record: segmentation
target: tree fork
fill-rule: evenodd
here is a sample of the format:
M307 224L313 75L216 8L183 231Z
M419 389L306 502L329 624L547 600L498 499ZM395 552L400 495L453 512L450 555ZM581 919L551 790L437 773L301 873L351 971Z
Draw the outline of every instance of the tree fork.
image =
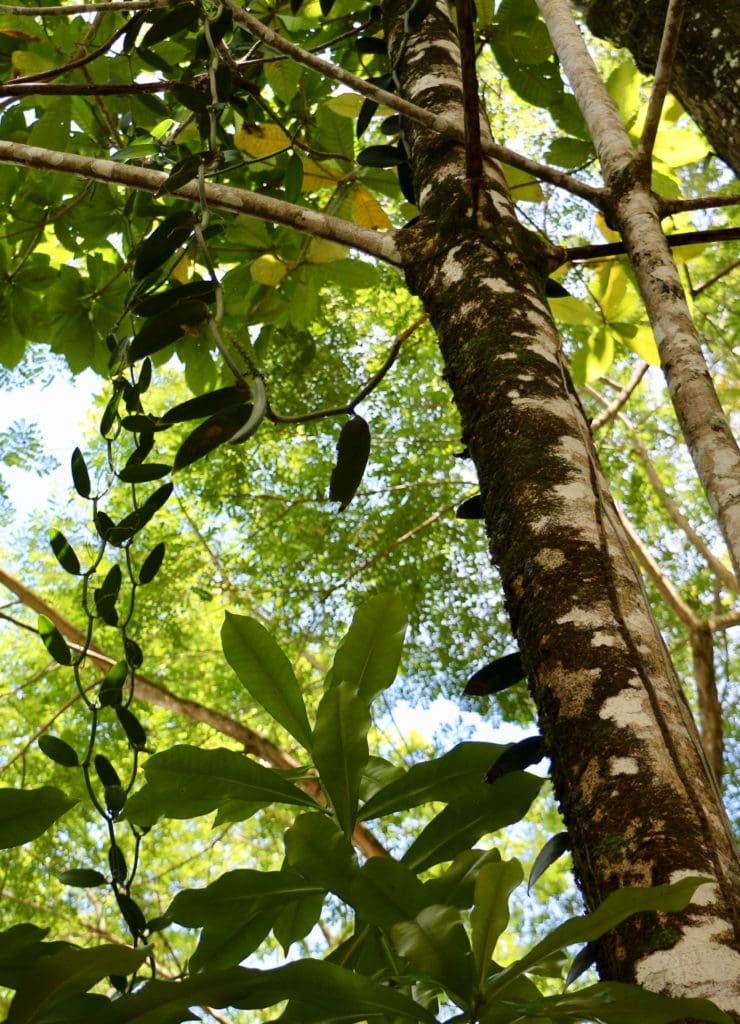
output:
M471 228L471 196L465 188L465 160L461 147L409 122L405 123L422 217L406 234L407 282L420 297L438 334L449 384L462 419L464 437L477 467L493 560L501 574L513 629L520 646L552 762L553 780L571 839L576 870L589 909L621 886L660 884L694 872L714 879L682 915L634 917L600 944L599 965L603 978L638 982L655 991L712 998L725 1009L740 1013L736 882L738 863L728 824L691 715L669 661L592 446L590 431L561 354L559 339L544 296L544 266L518 222L499 166L487 158L476 231ZM406 100L464 118L458 44L452 17L438 3L411 37L405 33L403 0L385 0L384 15L390 54Z

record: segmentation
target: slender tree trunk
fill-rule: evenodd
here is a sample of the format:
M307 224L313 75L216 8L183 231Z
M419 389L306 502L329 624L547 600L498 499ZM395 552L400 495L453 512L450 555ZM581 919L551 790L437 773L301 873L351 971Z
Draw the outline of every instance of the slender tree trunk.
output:
M737 4L723 0L704 0L697 4L689 4L683 23L672 79L671 90L701 128L714 149L736 172L740 171L740 78L737 66L737 55L740 44L740 9ZM574 0L577 7L585 9L587 24L593 33L629 50L638 68L645 74L654 74L668 4L668 0Z
M664 648L592 446L589 428L565 365L544 294L545 265L535 244L518 223L499 167L488 159L475 223L462 148L419 125L404 124L421 212L419 223L405 231L408 286L420 296L438 334L449 384L462 419L464 439L477 466L492 557L501 574L512 624L521 649L551 759L554 784L569 831L577 874L590 908L619 886L663 883L691 873L715 880L681 916L633 918L600 946L599 961L603 977L639 981L655 991L708 996L726 1008L740 1011L737 909L733 888L738 866L726 818L693 721ZM413 34L404 29L405 0L386 0L384 8L391 60L402 95L416 104L463 119L459 51L453 20L439 2Z

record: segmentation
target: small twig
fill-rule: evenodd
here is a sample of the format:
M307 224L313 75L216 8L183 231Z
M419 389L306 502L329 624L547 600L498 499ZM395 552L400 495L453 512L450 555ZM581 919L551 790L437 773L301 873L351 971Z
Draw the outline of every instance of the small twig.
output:
M731 227L665 234L666 241L671 248L699 244L732 241L740 239L740 227ZM564 248L564 262L583 262L602 259L625 254L626 250L623 242L617 242L569 247Z
M694 298L723 278L725 276L740 266L740 259L738 259L719 271L701 284L695 287L691 286L691 294Z
M284 415L277 412L268 404L267 417L273 422L287 424L309 422L324 418L346 414L352 414L356 406L367 397L379 384L394 364L402 345L415 333L417 329L427 321L427 315L423 314L395 339L383 364L380 368L363 387L353 399L341 406L325 408L301 414L289 415Z
M682 20L687 0L669 0L651 94L649 99L645 122L635 158L641 172L649 182L652 152L665 100L670 84L674 61L677 51Z
M27 7L15 5L0 5L0 15L41 17L56 16L69 16L79 14L107 12L117 11L126 13L132 10L146 10L168 6L171 0L110 0L106 2L59 6L57 7L43 6Z
M740 205L740 195L717 195L700 197L689 199L667 199L662 197L658 197L659 209L661 219L677 213L731 206Z
M162 81L133 83L61 83L25 81L16 84L12 81L0 83L0 96L49 95L121 95L166 92L179 83L167 80Z
M66 64L36 74L23 76L12 80L0 83L0 91L9 86L21 85L27 83L48 81L91 62L106 53L115 42L130 29L131 21L122 26L104 43L90 52L70 61Z
M726 630L734 627L740 625L740 607L727 612L716 613L708 617L707 622L712 632L716 632Z
M595 433L616 416L629 399L648 369L648 363L642 361L628 382L625 386L610 403L606 404L602 413L591 421L591 432ZM603 403L602 396L594 389L587 386L588 391Z

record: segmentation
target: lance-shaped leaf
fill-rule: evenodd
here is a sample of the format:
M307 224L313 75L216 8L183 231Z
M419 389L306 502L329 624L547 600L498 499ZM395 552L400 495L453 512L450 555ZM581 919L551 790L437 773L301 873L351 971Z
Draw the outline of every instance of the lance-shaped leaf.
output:
M487 995L491 996L507 987L511 980L534 968L557 951L573 944L580 944L594 941L635 913L647 911L679 912L690 903L697 888L704 883L713 882L711 878L690 875L673 884L653 887L625 887L610 893L596 910L584 916L572 918L555 928L523 957L503 970L492 979L487 987ZM502 779L497 785L503 784L507 779Z
M341 682L326 691L319 704L311 742L311 748L314 764L319 773L322 786L329 799L338 821L347 836L351 835L356 819L362 773L369 756L367 737L371 722L366 702L358 696L352 683Z
M473 848L462 852L455 857L450 866L444 873L424 883L425 890L428 894L430 903L450 905L463 909L470 907L474 901L475 884L479 873L484 865L493 862L498 862L502 859L497 849L483 850Z
M175 212L166 218L137 248L134 266L134 276L137 281L145 277L164 263L188 240L193 230L194 219L191 211L186 210Z
M286 903L282 907L272 919L273 934L282 947L285 954L293 943L305 937L320 919L324 901L325 894L323 890L311 895L304 896Z
M357 163L361 166L377 168L384 168L395 167L406 161L406 155L400 147L382 144L368 147L360 152L357 157Z
M106 624L113 626L118 625L118 616L116 606L122 582L122 572L118 564L114 564L104 578L100 587L94 589L93 593L97 614Z
M256 619L226 612L221 632L222 647L226 658L242 684L250 695L305 748L310 749L311 731L299 684L288 659L270 633Z
M48 652L57 663L66 666L72 665L72 653L57 627L44 615L38 615L38 632Z
M358 869L356 857L351 844L335 822L322 813L305 813L298 816L293 825L285 834L286 863L313 884L334 892L342 898L348 893L351 880Z
M491 695L502 691L524 679L526 675L520 653L518 651L503 656L488 664L474 673L470 678L464 690L464 695L469 696Z
M197 947L189 961L189 970L191 974L237 965L257 949L270 932L275 916L275 909L249 912L240 919L222 921L217 924L203 926Z
M134 338L128 350L128 359L133 362L159 351L180 338L186 333L192 333L191 329L209 318L210 312L208 305L199 299L188 299L174 307L149 319Z
M524 771L504 776L491 786L481 784L466 795L460 797L450 804L428 824L404 855L403 860L413 871L420 872L438 863L451 859L463 850L473 845L480 837L521 819L526 813L544 781Z
M178 808L180 804L187 807L188 802L196 801L202 809L198 813L202 814L214 809L224 800L229 799L283 803L302 806L317 806L312 798L272 769L266 768L242 754L222 748L206 749L184 745L178 745L148 759L144 767L147 781L155 795L168 810L168 817L179 817Z
M38 837L44 832L61 816L78 802L57 788L45 786L37 789L18 789L6 788L0 789L0 850L22 845Z
M148 482L163 478L173 469L170 465L161 463L142 463L129 461L127 464L118 474L119 479L123 482L138 483Z
M151 953L148 947L133 949L118 945L102 945L94 948L84 949L65 949L39 959L30 973L16 991L5 1024L30 1024L34 1022L59 1018L54 1015L54 1007L76 996L82 995L98 982L110 975L126 976L136 971Z
M77 868L64 871L57 874L58 880L63 884L73 887L86 888L104 885L108 882L104 874L94 869L82 868Z
M43 753L53 761L65 767L75 767L79 765L79 761L77 753L70 745L60 738L49 734L44 734L38 739L38 744Z
M255 911L271 910L274 916L286 901L296 900L309 895L323 894L326 890L309 882L300 874L287 867L280 871L264 872L251 869L239 869L228 872L203 889L185 889L177 894L167 910L167 916L177 923L187 927L197 927L242 920Z
M79 559L64 534L57 530L53 530L50 535L50 542L53 552L59 563L67 572L73 575L79 575L81 570Z
M522 867L517 859L487 864L480 869L475 885L475 900L471 915L472 937L472 945L477 974L477 983L481 987L487 976L493 952L500 936L509 923L509 897L523 879Z
M136 301L132 308L132 312L141 317L148 317L156 315L178 305L187 299L198 299L204 302L211 303L215 300L215 285L210 281L194 281L143 297Z
M362 417L355 415L342 426L337 446L337 461L331 475L329 495L329 499L340 503L339 512L343 511L348 506L355 494L362 480L370 452L370 432L368 424Z
M391 684L395 678L402 651L408 618L404 604L396 593L375 595L364 603L356 612L349 630L340 642L330 671L325 684L327 688L344 681L352 684L359 695L368 703Z
M234 385L215 390L195 397L177 405L164 414L163 420L169 423L185 422L204 418L237 406L243 406L249 401L250 393L246 387Z
M174 461L173 471L178 471L200 459L221 445L231 440L235 433L247 423L252 410L252 405L249 403L229 408L212 416L195 428L179 448Z
M565 979L564 988L568 987L596 962L598 948L595 943L587 943L574 957Z
M146 733L143 727L137 718L128 708L116 705L115 709L116 715L124 731L132 749L140 751L145 749L146 745Z
M477 494L463 501L458 507L455 514L457 518L465 520L480 520L484 519L484 511L481 494Z
M431 906L422 910L413 921L407 921L394 925L391 930L392 941L397 951L422 971L424 975L442 985L455 996L457 1001L463 1006L469 1003L472 995L473 975L473 962L468 938L459 911L455 908L440 906Z
M540 734L535 736L528 737L508 747L497 759L486 773L485 781L491 783L511 772L520 771L527 767L540 761L546 754L544 739Z
M398 990L326 961L304 959L270 970L262 971L239 967L208 971L177 982L154 981L147 984L133 995L125 995L97 1013L96 1024L153 1024L178 1021L195 1005L207 1005L216 1007L233 1006L240 1009L260 1009L290 999L305 1003L323 1020L362 1021L377 1018L412 1021L416 1024L435 1024L435 1018L422 1006Z
M89 498L91 491L91 484L89 474L84 457L79 448L75 448L71 458L71 471L74 486L79 495L85 498Z
M159 542L146 557L139 573L139 583L145 585L153 580L160 568L164 558L166 548L164 542Z
M540 851L536 858L531 870L528 882L528 892L549 866L570 849L570 837L566 830L551 837Z
M435 801L449 802L465 796L474 787L481 785L491 757L496 758L506 746L478 741L461 743L441 757L412 766L401 778L389 783L363 805L359 820L367 820Z

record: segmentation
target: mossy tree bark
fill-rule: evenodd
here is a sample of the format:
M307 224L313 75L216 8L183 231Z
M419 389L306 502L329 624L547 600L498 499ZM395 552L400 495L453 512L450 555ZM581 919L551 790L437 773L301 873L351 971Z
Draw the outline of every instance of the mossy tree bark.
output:
M641 981L646 987L676 995L706 995L728 1009L740 1010L735 980L740 973L734 882L738 866L722 805L692 719L654 621L592 444L589 428L570 378L544 295L545 261L542 251L518 222L499 167L489 159L475 217L462 146L409 122L404 127L422 217L406 231L407 282L420 297L437 331L451 390L462 418L463 436L477 467L492 557L501 574L512 625L521 650L552 764L553 780L570 836L576 870L589 908L620 886L660 884L693 873L713 878L684 915L632 919L602 944L598 962L604 978ZM439 3L412 34L404 27L405 0L385 0L384 11L391 58L401 94L416 104L463 119L459 48L453 18Z

